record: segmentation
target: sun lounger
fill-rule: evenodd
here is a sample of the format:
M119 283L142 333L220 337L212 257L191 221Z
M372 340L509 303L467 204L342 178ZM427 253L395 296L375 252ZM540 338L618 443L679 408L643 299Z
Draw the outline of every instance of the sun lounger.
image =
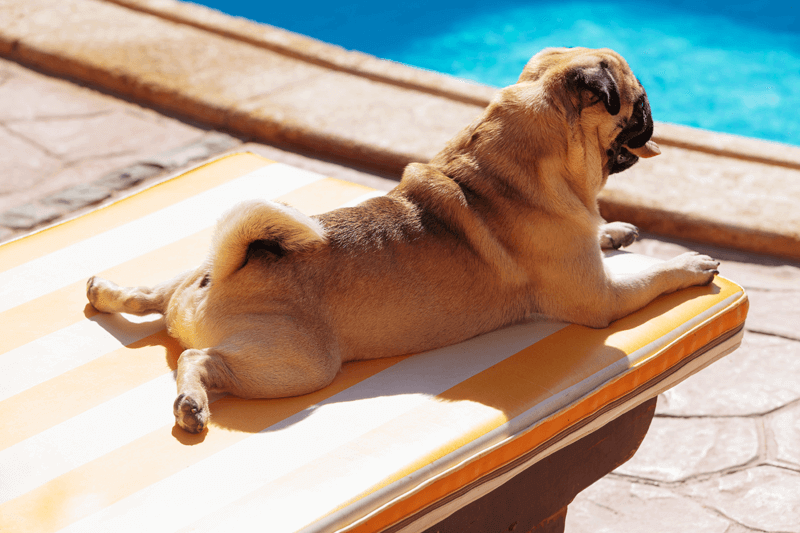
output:
M378 193L363 186L327 178L249 154L237 154L214 161L116 203L0 247L0 531L39 532L69 531L379 532L562 531L568 503L581 490L631 457L646 433L658 394L735 349L740 343L748 300L741 287L718 276L713 284L664 296L602 331L538 318L432 352L347 364L329 387L305 396L273 400L249 400L213 395L211 425L197 436L175 427L171 406L176 394L173 372L182 348L165 333L162 318L103 315L87 304L85 280L96 273L123 285L151 285L198 264L204 258L215 218L238 200L260 197L284 201L311 215L358 202ZM619 272L642 268L655 259L617 251L606 258L609 267Z

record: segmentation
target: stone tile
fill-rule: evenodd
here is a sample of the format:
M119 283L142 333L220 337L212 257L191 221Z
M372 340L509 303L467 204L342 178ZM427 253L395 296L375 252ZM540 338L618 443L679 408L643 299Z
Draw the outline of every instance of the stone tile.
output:
M403 154L414 159L427 161L441 149L459 131L470 124L481 112L483 108L424 93L409 91L389 85L336 72L330 72L325 75L238 106L239 111L252 117L283 124L288 136L292 135L292 130L311 132L321 140L328 138L355 145L368 145L375 149Z
M166 169L173 169L185 166L192 162L203 160L225 151L233 148L241 144L240 140L220 132L211 132L192 143L167 151L143 159L142 163L156 166Z
M118 191L123 190L137 185L147 179L164 172L164 167L158 166L151 164L137 163L127 167L113 171L92 182L92 183L111 190Z
M52 221L60 217L64 214L65 210L56 205L45 205L37 203L28 203L0 213L0 225L11 229L22 230L27 230Z
M770 261L754 255L750 258L744 257L741 262L722 259L722 272L725 277L736 281L748 290L800 291L800 268L794 263L785 263L781 264L779 260L773 260L771 264L764 264ZM751 262L746 262L747 258Z
M57 6L57 0L34 0L29 2L25 2L5 1L0 3L0 7L3 18L3 37L6 39L20 39L35 32L36 24L35 18L38 13L45 10L50 10Z
M697 502L664 488L607 477L600 480L579 494L568 508L565 531L571 533L637 533L648 532L671 533L701 532L706 533L730 533L731 522Z
M79 184L60 191L41 200L43 204L56 206L66 211L73 211L91 205L98 203L111 196L112 190L103 186L90 184Z
M775 413L768 418L766 424L769 439L771 439L774 450L775 459L784 463L791 464L800 471L800 403L796 403Z
M744 287L748 292L751 302L747 323L747 327L754 330L788 337L800 340L800 269L800 265L794 262L726 249L720 249L706 245L675 242L659 238L645 237L628 248L628 250L664 259L668 259L691 249L707 253L721 260L720 271L722 275Z
M117 99L67 81L45 75L19 66L9 61L0 59L0 64L9 67L11 63L17 68L7 68L8 79L0 87L0 122L30 120L41 118L76 116L89 116L110 112L115 106Z
M177 121L154 121L129 113L124 109L116 109L111 113L88 117L62 118L17 122L7 125L10 130L38 145L46 148L48 152L67 161L77 161L85 159L133 154L144 156L170 149L184 144L202 135L202 130Z
M679 416L705 415L710 416L742 416L769 412L800 398L800 342L749 332L747 332L739 349L692 376L663 394L659 400L656 413Z
M23 37L27 45L44 53L71 57L93 69L112 73L103 80L130 96L158 94L159 105L175 110L191 106L199 100L212 102L206 111L220 113L210 121L218 122L228 109L241 101L266 94L274 90L325 73L325 69L254 46L191 27L130 10L105 2L86 0L78 2L63 2L46 10L23 13L21 24L5 28L9 38ZM36 31L26 31L28 25ZM42 0L28 0L35 4Z
M3 170L3 176L0 180L0 212L13 206L6 203L5 199L19 191L26 191L37 186L41 182L58 170L62 164L58 159L53 157L37 146L20 137L0 126L0 166Z
M6 68L6 64L11 62L0 59L0 89L1 91L3 86L12 78L12 74L10 69Z
M646 234L626 250L664 259L669 259L687 251L701 251L721 261L720 272L723 276L734 281L748 290L800 290L800 263L791 261L697 243L681 242Z
M657 417L653 419L647 435L633 458L617 469L616 473L665 482L672 482L686 479L691 476L716 472L743 464L755 458L759 451L759 436L755 420L746 418L693 418L689 419Z
M9 240L16 235L16 232L8 228L7 228L0 226L0 243L4 242Z
M781 336L800 341L800 265L794 262L708 246L670 241L665 239L644 237L626 249L666 260L692 249L706 253L721 260L720 272L723 276L737 283L746 289L751 303L746 324L747 328L754 331Z
M800 473L771 466L758 466L686 487L685 494L705 506L717 509L726 516L745 526L769 532L790 532L800 531ZM695 527L696 532L703 530Z
M27 203L34 202L41 198L74 185L92 182L112 171L124 168L136 162L137 155L121 156L86 160L57 169L48 175L40 176L34 173L29 173L29 181L25 186L12 193L0 196L0 212ZM1 159L3 151L0 151Z
M800 342L800 290L774 290L770 291L750 290L748 294L750 299L750 307L746 323L746 327L750 330L785 337Z
M800 170L718 156L702 152L669 146L662 146L662 156L643 160L626 172L612 176L609 180L604 194L636 204L695 217L712 217L713 221L783 234L800 235L800 212L797 208L797 200L800 196ZM719 193L724 186L725 194Z

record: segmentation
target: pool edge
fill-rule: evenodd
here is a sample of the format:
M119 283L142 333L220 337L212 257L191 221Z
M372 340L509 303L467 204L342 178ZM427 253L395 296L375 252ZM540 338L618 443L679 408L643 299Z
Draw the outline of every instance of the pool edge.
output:
M228 15L211 8L177 0L102 0L175 22L189 25L311 63L400 87L420 91L479 106L487 106L497 88L475 82L383 59L355 50L350 50L281 28ZM782 143L710 131L698 128L657 121L655 140L659 143L723 156L800 169L800 148Z

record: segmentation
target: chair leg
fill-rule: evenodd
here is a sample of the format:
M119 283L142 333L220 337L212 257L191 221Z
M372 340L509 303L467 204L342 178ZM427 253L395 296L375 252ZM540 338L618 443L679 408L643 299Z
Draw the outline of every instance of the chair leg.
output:
M564 533L567 510L567 506L565 506L551 516L541 522L526 533Z
M577 494L631 458L643 440L655 412L656 399L653 398L636 407L588 435L540 461L488 494L467 505L439 523L427 529L424 533L503 533L507 531L547 533L564 531L567 507Z

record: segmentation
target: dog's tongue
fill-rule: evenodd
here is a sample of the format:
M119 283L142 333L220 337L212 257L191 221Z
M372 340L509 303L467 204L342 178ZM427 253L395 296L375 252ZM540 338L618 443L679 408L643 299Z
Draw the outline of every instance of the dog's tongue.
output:
M628 151L637 156L643 158L648 158L656 156L661 154L661 151L658 145L653 141L649 139L643 146L636 148L632 148L628 146L625 147Z

